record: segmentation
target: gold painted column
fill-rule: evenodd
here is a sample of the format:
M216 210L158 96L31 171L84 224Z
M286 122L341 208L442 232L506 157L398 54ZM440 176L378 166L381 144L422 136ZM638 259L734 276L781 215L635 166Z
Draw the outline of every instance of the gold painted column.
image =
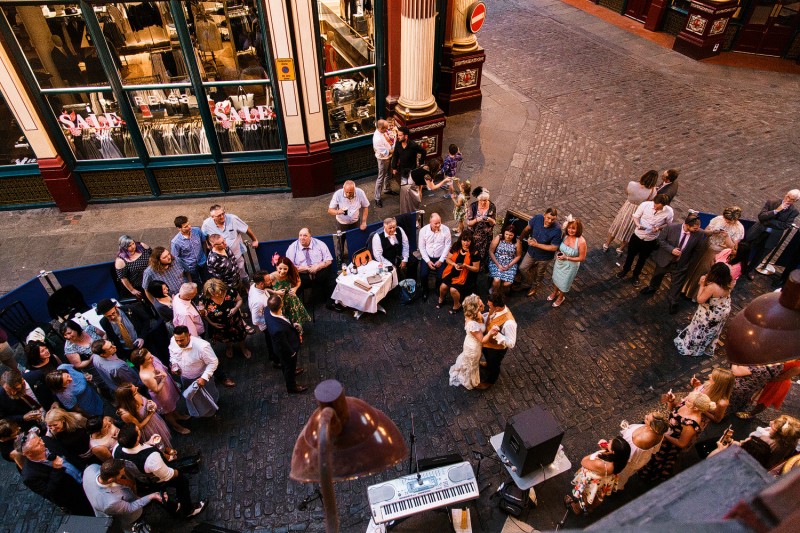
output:
M476 35L468 31L467 26L467 10L476 0L453 0L453 7L452 30L451 36L452 42L452 48L454 53L462 53L474 51L478 49L478 44Z
M482 78L482 67L485 60L485 51L479 46L475 33L471 30L470 8L476 5L475 22L483 23L486 17L486 10L477 4L476 0L452 0L452 9L448 14L449 18L448 23L449 32L444 39L451 46L445 46L442 61L436 98L440 107L449 115L480 109L482 100L481 84Z

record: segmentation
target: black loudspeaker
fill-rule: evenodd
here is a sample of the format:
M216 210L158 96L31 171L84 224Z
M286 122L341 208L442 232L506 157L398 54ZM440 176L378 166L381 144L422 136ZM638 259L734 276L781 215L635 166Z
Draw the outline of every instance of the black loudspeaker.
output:
M527 475L542 465L548 465L554 461L564 434L554 417L538 405L530 409L512 416L506 426L501 448L512 465L516 467L520 477Z

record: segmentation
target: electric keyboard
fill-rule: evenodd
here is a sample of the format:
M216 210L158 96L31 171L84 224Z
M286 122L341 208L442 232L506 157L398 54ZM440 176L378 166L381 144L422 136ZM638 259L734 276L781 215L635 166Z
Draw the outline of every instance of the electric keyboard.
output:
M473 469L469 462L461 462L456 464L435 468L420 472L420 480L415 473L368 487L368 496L374 522L378 524L405 517L425 511L475 499L480 495Z

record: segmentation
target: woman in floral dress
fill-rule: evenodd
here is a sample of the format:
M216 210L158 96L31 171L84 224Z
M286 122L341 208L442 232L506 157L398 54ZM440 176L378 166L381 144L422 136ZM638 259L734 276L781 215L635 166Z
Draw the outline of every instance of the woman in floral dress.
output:
M564 504L576 514L581 512L588 513L599 505L605 497L611 494L617 485L618 475L626 466L631 454L630 445L621 437L616 437L609 443L605 441L600 441L601 449L594 453L583 458L581 462L581 467L576 473L572 481L572 492L564 498Z
M693 357L708 356L713 356L716 344L731 309L730 293L732 286L732 279L729 267L724 263L715 263L707 275L700 279L701 291L697 294L698 308L694 315L690 324L678 334L673 341L680 354Z
M751 404L755 396L760 393L766 384L771 380L779 376L784 368L784 362L770 365L754 365L750 366L740 365L732 365L731 370L736 378L733 392L730 401L729 410L735 413L741 418L747 418L746 413L742 413L743 408Z
M521 241L515 236L514 226L509 224L504 229L502 234L495 237L491 244L489 254L490 258L489 269L489 277L493 279L491 289L494 293L506 292L512 284L518 269L518 264L521 260L522 256L522 250Z
M249 359L252 355L250 351L245 344L245 336L254 332L245 323L240 311L243 301L240 295L221 280L215 278L207 281L204 286L202 302L206 311L206 319L208 323L212 341L224 343L226 347L226 357L232 358L234 345L238 346L244 357Z
M715 410L716 406L705 394L693 392L688 395L682 403L678 404L674 395L670 391L665 398L665 402L671 409L669 420L670 433L665 435L660 449L652 458L647 465L638 472L641 479L651 482L662 482L673 475L675 467L679 454L690 449L703 431L702 422L703 414Z
M449 370L449 384L453 386L464 386L467 390L472 389L480 383L480 360L485 327L482 315L484 305L479 296L472 294L465 298L462 306L465 318L465 328L466 334L461 353Z
M311 318L297 294L301 285L301 281L297 269L290 259L281 256L277 259L276 270L270 275L273 281L272 292L281 296L283 300L283 315L293 324L302 324L311 320Z
M470 205L467 214L467 226L473 231L473 246L476 256L484 267L482 268L487 268L489 250L493 237L493 233L496 222L496 207L490 200L490 195L488 190L482 189L478 196L478 200Z

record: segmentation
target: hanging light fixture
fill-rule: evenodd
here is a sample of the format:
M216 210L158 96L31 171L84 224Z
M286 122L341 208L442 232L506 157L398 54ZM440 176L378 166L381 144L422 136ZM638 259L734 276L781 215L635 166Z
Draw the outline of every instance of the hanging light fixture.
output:
M763 365L782 362L800 358L800 269L792 272L781 291L769 293L756 298L741 311L729 322L727 338L727 357L731 363L743 365Z
M311 416L297 439L292 456L290 477L296 481L320 484L326 519L326 532L331 533L339 532L339 521L333 485L335 481L349 480L378 473L400 462L406 455L407 449L399 429L385 414L359 399L345 396L343 385L335 380L325 380L317 386L314 393L318 406Z

